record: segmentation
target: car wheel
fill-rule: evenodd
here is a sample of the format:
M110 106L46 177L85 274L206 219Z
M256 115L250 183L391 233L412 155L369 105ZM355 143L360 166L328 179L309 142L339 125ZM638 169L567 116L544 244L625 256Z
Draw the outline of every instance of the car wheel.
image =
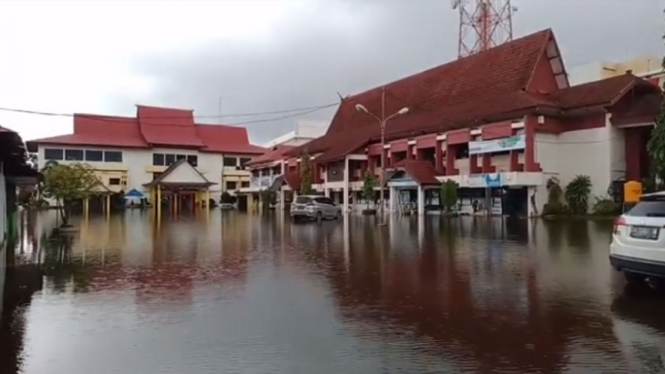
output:
M628 272L624 271L624 276L627 282L633 284L644 283L647 277L644 275L636 273Z

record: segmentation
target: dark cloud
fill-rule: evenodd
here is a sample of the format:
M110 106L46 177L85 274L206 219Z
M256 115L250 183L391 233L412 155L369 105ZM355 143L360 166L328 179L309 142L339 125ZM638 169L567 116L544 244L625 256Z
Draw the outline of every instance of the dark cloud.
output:
M343 95L352 94L448 61L456 57L458 21L457 13L450 9L450 2L445 0L319 0L284 19L272 31L269 43L219 42L137 56L134 61L135 73L153 79L156 84L153 96L145 98L145 103L194 108L198 114L217 114L221 95L223 113L259 112L311 106L338 101L337 91ZM663 18L661 1L652 0L522 0L513 2L519 9L514 20L516 37L552 26L556 34L568 67L595 60L619 60L642 54L660 53ZM253 141L262 142L279 135L292 128L296 119L292 118L274 122L247 125ZM331 108L301 118L328 121L335 110ZM278 117L278 116L225 118L225 122L235 123L255 119ZM113 102L120 107L136 104L119 97Z

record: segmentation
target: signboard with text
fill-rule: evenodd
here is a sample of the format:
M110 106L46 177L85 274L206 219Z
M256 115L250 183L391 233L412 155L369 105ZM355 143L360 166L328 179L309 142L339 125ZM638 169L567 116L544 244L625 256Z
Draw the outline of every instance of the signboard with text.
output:
M472 155L509 151L516 150L521 150L525 148L525 134L490 140L469 142L469 154Z

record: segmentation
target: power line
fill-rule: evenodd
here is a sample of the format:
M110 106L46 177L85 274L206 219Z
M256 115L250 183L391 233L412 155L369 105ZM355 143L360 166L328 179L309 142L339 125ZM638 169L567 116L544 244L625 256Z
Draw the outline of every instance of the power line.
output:
M313 110L314 109L319 109L326 108L339 104L337 103L327 103L329 104L281 110L258 112L251 112L228 114L223 115L219 114L215 115L194 115L195 118L216 118L235 117L256 116L274 114L279 114ZM1 107L0 106L0 111L16 112L18 113L51 116L57 116L70 117L74 115L71 113L67 113L51 112L31 110ZM173 118L182 118L182 116L146 116L145 118L157 119L162 118L168 119ZM171 108L163 108L167 110ZM104 114L99 116L105 116ZM110 114L109 117L113 117Z
M244 113L224 115L206 116L193 116L197 119L206 118L235 117L248 116L256 116L272 114L291 113L287 115L277 117L231 123L224 123L224 125L245 125L249 124L271 122L308 114L332 107L338 105L338 103L331 103L324 105L318 106L284 110L249 113ZM49 112L21 109L0 107L0 111L10 112L33 115L37 115L55 117L65 117L72 118L76 115L72 113ZM92 119L96 121L105 122L126 122L125 118L113 118L114 116L97 115L89 114L76 114L79 117ZM152 119L183 119L183 116L149 116L141 118Z

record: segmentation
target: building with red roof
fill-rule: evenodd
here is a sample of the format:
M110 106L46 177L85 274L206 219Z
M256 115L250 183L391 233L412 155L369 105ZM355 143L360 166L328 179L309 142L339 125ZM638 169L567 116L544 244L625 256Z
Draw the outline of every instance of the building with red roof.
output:
M112 191L145 190L145 186L162 173L171 165L185 158L215 186L210 189L212 198L217 200L222 191L234 192L249 185L250 175L243 165L255 156L263 154L266 149L250 143L246 128L224 125L200 124L195 122L194 111L138 105L136 117L108 116L76 113L73 117L75 131L71 134L27 141L29 149L38 153L40 168L50 161L65 162L86 162L96 169L102 182Z
M578 174L588 175L592 182L592 196L606 196L611 185L646 176L647 168L644 153L646 137L659 111L662 94L657 86L628 72L615 77L571 87L561 53L552 30L544 30L485 51L441 65L364 92L343 98L327 132L308 143L285 152L282 158L284 175L299 175L301 154L307 152L313 161L311 178L317 191L333 197L347 209L361 205L362 178L368 171L379 177L384 167L391 178L387 182L392 209L398 209L400 201L416 196L418 213L424 213L426 201L438 201L438 187L430 182L452 180L461 187L462 210L471 210L473 201L478 200L489 211L536 216L547 200L546 182L555 175L565 186ZM383 145L380 119L397 113L407 107L407 114L393 116L386 122ZM282 189L298 189L285 183Z

